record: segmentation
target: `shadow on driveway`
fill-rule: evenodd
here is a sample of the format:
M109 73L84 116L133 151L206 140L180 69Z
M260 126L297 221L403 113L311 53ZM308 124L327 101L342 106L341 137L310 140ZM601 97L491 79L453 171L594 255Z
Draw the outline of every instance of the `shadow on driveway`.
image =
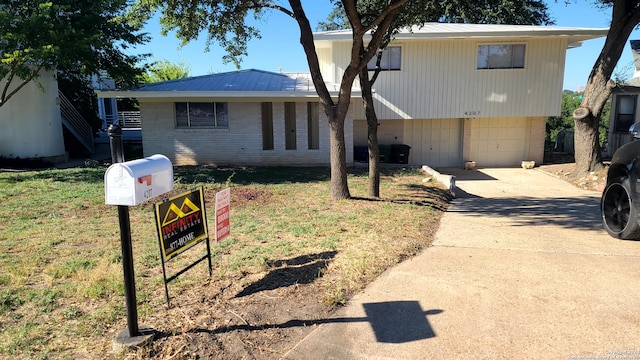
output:
M475 214L479 216L501 216L508 217L516 223L512 226L528 226L553 225L566 228L590 230L602 230L599 199L587 196L577 197L547 198L520 197L514 198L483 198L465 193L466 197L460 197L454 202L454 206L450 207L448 211L453 212Z

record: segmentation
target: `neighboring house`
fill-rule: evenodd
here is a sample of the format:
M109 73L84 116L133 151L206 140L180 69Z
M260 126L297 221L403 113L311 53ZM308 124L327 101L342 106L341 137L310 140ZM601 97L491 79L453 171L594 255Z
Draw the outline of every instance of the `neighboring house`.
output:
M411 147L408 164L438 167L460 166L467 161L475 161L478 166L519 166L523 160L543 161L546 117L559 115L566 51L589 39L605 36L608 29L494 25L445 24L428 24L400 33L382 54L382 72L374 85L376 108L379 120L379 140L382 145L405 144ZM328 126L317 95L308 75L271 73L257 70L247 70L157 83L123 91L97 91L100 98L133 97L140 101L144 154L163 153L176 164L305 165L329 164L329 139ZM339 83L350 58L351 31L333 31L313 34L323 75L336 97ZM345 126L346 148L366 146L366 122L359 91L355 91ZM353 152L347 152L347 163L353 163Z
M41 88L33 81L27 84L12 97L0 109L0 157L9 158L34 159L41 159L55 163L67 161L68 157L66 146L82 146L84 151L93 152L93 137L90 126L87 124L58 90L58 84L54 76L49 72L42 72L38 78ZM0 82L0 88L4 86L4 82Z
M284 74L255 70L245 70L233 72L193 77L144 85L136 89L124 91L97 91L99 98L131 97L138 99L141 113L143 147L145 156L157 153L167 155L175 165L325 165L329 164L329 127L320 105L316 91L308 74ZM338 85L329 85L333 96L337 97ZM352 122L348 121L344 126L348 134L352 133ZM347 140L348 149L353 145L350 135ZM358 96L358 92L353 92L354 99Z
M57 80L49 73L43 72L39 79L43 89L39 88L33 81L26 85L0 108L0 125L2 129L0 133L0 156L7 158L43 158L55 162L64 161L66 157L64 144L62 123L58 101L58 93ZM5 82L0 82L0 86L4 87Z
M638 110L638 96L640 93L640 40L631 40L630 42L634 63L634 71L632 79L616 86L612 91L612 96L611 109L609 123L608 146L608 152L611 156L621 146L633 140L629 132L629 128L635 123L640 123L640 113Z

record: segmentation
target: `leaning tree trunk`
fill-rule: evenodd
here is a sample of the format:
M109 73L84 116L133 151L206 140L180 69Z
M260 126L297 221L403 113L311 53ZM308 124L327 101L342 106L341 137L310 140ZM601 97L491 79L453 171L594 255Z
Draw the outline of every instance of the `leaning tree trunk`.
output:
M375 112L371 87L372 86L368 76L368 71L365 67L360 73L360 80L363 102L367 121L368 137L368 154L369 174L368 191L370 196L376 198L380 198L380 153L377 134L378 124L377 114Z
M640 20L640 14L639 1L615 0L613 4L611 26L602 50L590 74L580 107L575 110L573 114L575 126L575 133L574 137L576 168L573 175L577 178L589 172L603 169L599 140L599 125L601 113L610 95L614 85L610 80L613 71L621 55L627 40L630 34Z

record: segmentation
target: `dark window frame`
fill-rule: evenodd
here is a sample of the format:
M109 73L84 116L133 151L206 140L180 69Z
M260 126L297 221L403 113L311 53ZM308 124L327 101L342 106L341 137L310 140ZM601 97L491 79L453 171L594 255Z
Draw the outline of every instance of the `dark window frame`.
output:
M402 47L397 45L389 46L384 49L381 54L380 71L402 71ZM368 71L375 71L376 69L378 54L377 54L368 62L367 67Z
M228 129L229 125L228 102L174 102L175 127L178 129L201 128L222 129Z
M484 44L478 45L477 52L477 70L493 70L516 69L524 69L526 66L526 57L527 49L526 44L520 43L515 43L511 44ZM508 48L508 52L509 64L503 64L499 61L503 61L508 56L498 56L500 52Z

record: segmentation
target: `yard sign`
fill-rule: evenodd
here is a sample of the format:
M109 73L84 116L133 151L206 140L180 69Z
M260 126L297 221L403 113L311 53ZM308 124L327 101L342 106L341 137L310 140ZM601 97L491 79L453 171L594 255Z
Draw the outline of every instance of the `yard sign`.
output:
M169 297L167 284L203 260L208 259L210 275L212 270L210 247L207 226L203 189L201 186L193 190L183 193L155 204L155 213L159 244L161 253L167 303L169 303ZM167 279L165 263L185 251L206 239L207 254Z
M216 241L219 242L226 238L230 233L230 187L220 191L216 194L215 203L216 231Z

